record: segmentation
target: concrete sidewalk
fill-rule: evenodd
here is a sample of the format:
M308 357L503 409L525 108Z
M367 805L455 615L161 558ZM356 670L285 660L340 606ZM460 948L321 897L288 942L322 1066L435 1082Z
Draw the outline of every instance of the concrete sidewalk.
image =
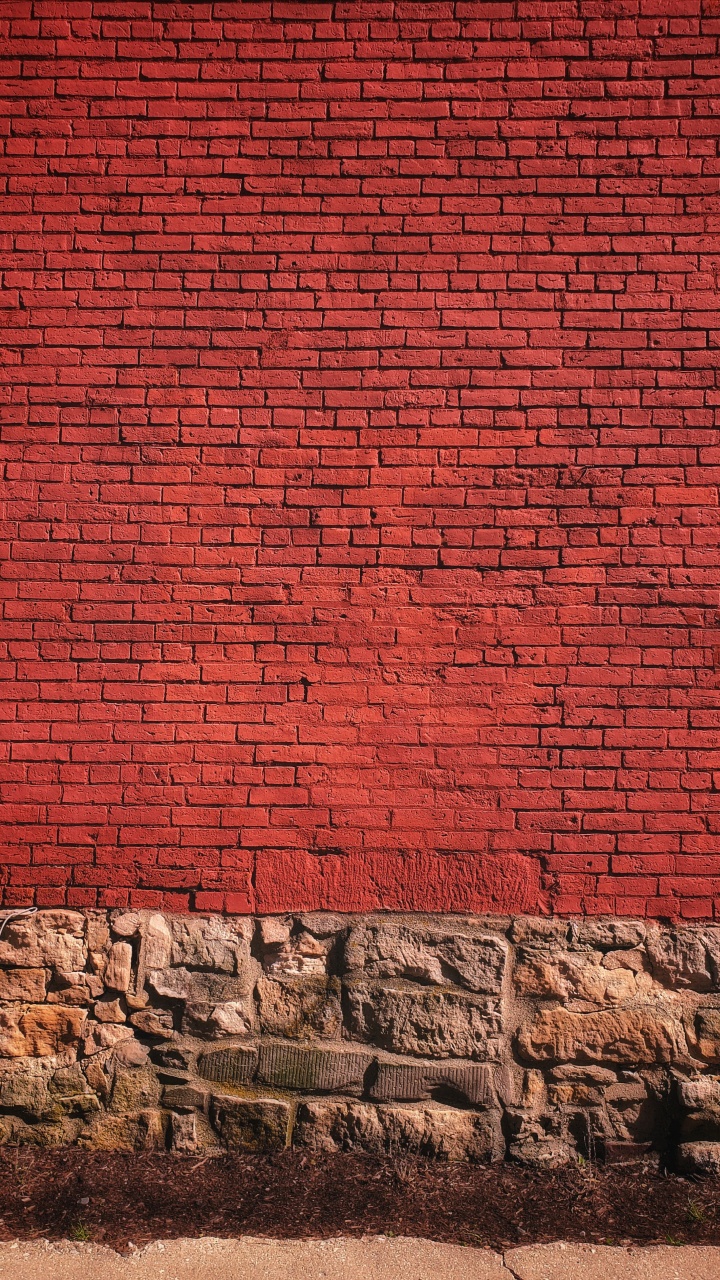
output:
M156 1242L125 1257L105 1247L91 1244L28 1242L0 1244L0 1278L10 1280L720 1280L720 1247L652 1247L632 1249L600 1246L560 1244L529 1246L508 1251L504 1256L492 1251L403 1238L334 1239L321 1241L277 1241L244 1237L237 1240L202 1239Z

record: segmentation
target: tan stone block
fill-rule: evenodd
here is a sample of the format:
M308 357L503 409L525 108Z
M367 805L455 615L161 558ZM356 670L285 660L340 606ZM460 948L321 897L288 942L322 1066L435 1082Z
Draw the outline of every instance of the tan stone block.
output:
M0 1057L41 1057L58 1054L67 1055L76 1052L82 1026L86 1016L85 1010L58 1005L40 1005L10 1006L0 1011Z
M45 969L19 968L0 969L0 1001L11 1001L38 1002L44 1000L46 992L46 973Z
M257 1067L258 1051L256 1046L233 1046L204 1054L198 1059L197 1072L202 1078L227 1085L247 1085L252 1081Z
M100 1022L121 1024L125 1022L125 1015L122 1009L119 999L112 999L95 1002L93 1011L94 1017Z
M686 1048L682 1027L679 1021L659 1007L647 1006L641 1008L582 1014L560 1008L542 1011L529 1028L521 1030L518 1036L518 1047L523 1057L530 1061L545 1062L615 1062L632 1067L642 1064L668 1063L685 1054Z
M159 1102L161 1094L161 1086L154 1071L148 1068L130 1068L116 1069L111 1095L110 1108L112 1112L121 1114L145 1110L156 1107Z
M335 1038L339 1036L342 1024L342 1013L340 1001L340 985L338 980L309 975L304 978L285 976L259 979L256 990L258 998L261 1030L267 1034L292 1038Z
M271 1042L260 1045L256 1078L259 1083L278 1089L303 1091L309 1093L341 1092L353 1094L362 1092L364 1077L373 1059L371 1054L344 1048L306 1047L300 1045Z
M698 1040L698 1049L702 1057L707 1061L714 1063L720 1062L720 1009L708 1008L698 1011L696 1022L696 1028Z
M619 963L605 964L606 957L600 952L543 952L522 950L513 977L514 986L519 995L535 998L555 998L563 1001L580 1000L601 1006L607 1004L614 1006L630 1002L653 985L649 975L637 971L635 967L623 966ZM622 957L622 952L612 954Z
M172 935L168 924L163 916L159 913L154 913L147 918L141 927L142 940L141 945L141 965L144 970L164 969L169 965L172 951Z
M382 1105L342 1100L312 1099L300 1104L293 1139L294 1144L327 1153L345 1150L360 1150L378 1154L398 1152L462 1160L486 1161L500 1158L504 1149L498 1115L479 1114L430 1103L418 1106Z
M372 983L360 980L346 982L347 1006L347 1024L352 1036L393 1053L406 1054L429 1058L465 1058L484 1060L498 1058L501 1026L500 1000L494 997L485 997L454 989L414 986L404 983Z
M232 1150L262 1153L281 1150L287 1145L291 1110L287 1103L277 1099L257 1097L244 1099L232 1096L215 1095L211 1103L211 1117L213 1125L227 1147Z
M487 994L497 994L501 991L507 953L507 943L497 936L455 926L443 928L440 923L422 919L417 922L371 921L352 930L345 947L345 961L348 969L361 969L370 977L400 978L443 986L454 984L471 991Z
M132 946L126 942L116 942L111 947L108 961L104 976L105 984L114 990L125 992L129 989L132 975Z
M250 922L215 915L207 917L172 917L170 924L172 943L171 964L222 974L244 974L249 968L251 927ZM160 946L160 922L164 917L157 916L148 921L148 944L153 937L152 928L156 930L154 946ZM147 968L159 968L165 965L155 965L146 959Z
M64 973L78 973L84 969L87 953L84 916L77 912L63 910L41 911L36 915L9 921L4 930L0 942L0 965L29 968L49 967Z

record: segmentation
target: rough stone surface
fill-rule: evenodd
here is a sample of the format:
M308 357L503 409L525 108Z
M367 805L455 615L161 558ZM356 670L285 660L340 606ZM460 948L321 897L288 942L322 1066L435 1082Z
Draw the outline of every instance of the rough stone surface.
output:
M710 1063L720 1063L720 1008L703 1008L698 1012L696 1023L698 1051L702 1057Z
M431 925L391 924L380 921L365 925L351 931L346 952L348 968L362 970L369 976L406 978L416 981L440 985L454 983L475 992L497 994L501 991L507 951L507 945L496 936L455 932L450 924L443 929Z
M237 1046L200 1055L197 1064L198 1074L204 1079L235 1085L245 1085L251 1083L257 1067L258 1051L256 1047Z
M334 1039L339 1036L342 1028L341 987L337 978L323 978L313 974L306 977L275 977L271 980L260 978L256 987L261 1031L269 1035L308 1039L318 1037Z
M295 1141L316 1151L331 1152L359 1147L370 1152L390 1154L404 1152L456 1160L491 1160L500 1156L503 1148L498 1115L493 1117L429 1104L424 1106L378 1105L341 1100L312 1100L300 1105L296 1122Z
M495 1058L498 1053L498 1038L501 1026L499 1001L475 996L460 991L355 980L346 986L349 1030L352 1036L394 1053L436 1057Z
M523 1029L518 1036L518 1048L525 1059L538 1062L612 1062L620 1064L648 1065L671 1062L683 1053L684 1045L682 1023L670 1017L664 1009L649 1006L601 1013L576 1013L563 1008L541 1011L528 1029Z
M287 1102L270 1098L242 1098L221 1095L211 1098L211 1118L213 1126L228 1149L246 1151L271 1151L283 1149L288 1144L290 1108Z
M15 1058L26 1057L39 1057L72 1053L79 1036L81 1027L86 1017L85 1010L58 1005L11 1005L0 1010L0 1056Z
M9 922L0 941L0 1141L58 1143L127 1149L167 1147L180 1152L279 1149L289 1142L317 1149L413 1150L453 1159L510 1159L553 1166L581 1154L628 1161L654 1151L695 1174L715 1169L720 1140L720 990L715 959L720 953L720 927L671 927L625 920L568 921L496 917L286 915L255 920L165 915L152 910L78 912L53 910Z
M720 1141L715 1142L707 1141L695 1141L678 1144L677 1157L678 1168L680 1172L692 1175L711 1175L717 1177L720 1173Z
M486 1106L496 1101L492 1068L474 1063L417 1063L380 1061L377 1065L377 1073L368 1095L380 1101L395 1100L410 1101L429 1099L439 1094L456 1095L471 1104Z

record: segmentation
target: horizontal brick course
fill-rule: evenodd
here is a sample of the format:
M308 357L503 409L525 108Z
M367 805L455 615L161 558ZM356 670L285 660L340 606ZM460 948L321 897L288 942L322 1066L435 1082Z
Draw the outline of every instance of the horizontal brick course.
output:
M396 909L711 917L720 903L719 280L720 9L712 1L485 0L165 3L148 0L8 0L0 5L0 327L0 435L3 463L0 691L0 888L5 905L127 906L238 912Z

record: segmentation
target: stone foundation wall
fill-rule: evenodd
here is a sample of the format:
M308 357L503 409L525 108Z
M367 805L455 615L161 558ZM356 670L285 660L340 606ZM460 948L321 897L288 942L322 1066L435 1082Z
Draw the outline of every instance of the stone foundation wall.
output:
M686 1169L720 1168L720 927L667 927L613 918L584 921L496 917L299 915L258 919L172 915L137 911L86 912L51 910L7 921L0 937L0 1140L9 1143L76 1143L93 1147L167 1147L175 1151L276 1150L290 1144L322 1152L345 1149L554 1164L576 1157L633 1158L653 1150Z

